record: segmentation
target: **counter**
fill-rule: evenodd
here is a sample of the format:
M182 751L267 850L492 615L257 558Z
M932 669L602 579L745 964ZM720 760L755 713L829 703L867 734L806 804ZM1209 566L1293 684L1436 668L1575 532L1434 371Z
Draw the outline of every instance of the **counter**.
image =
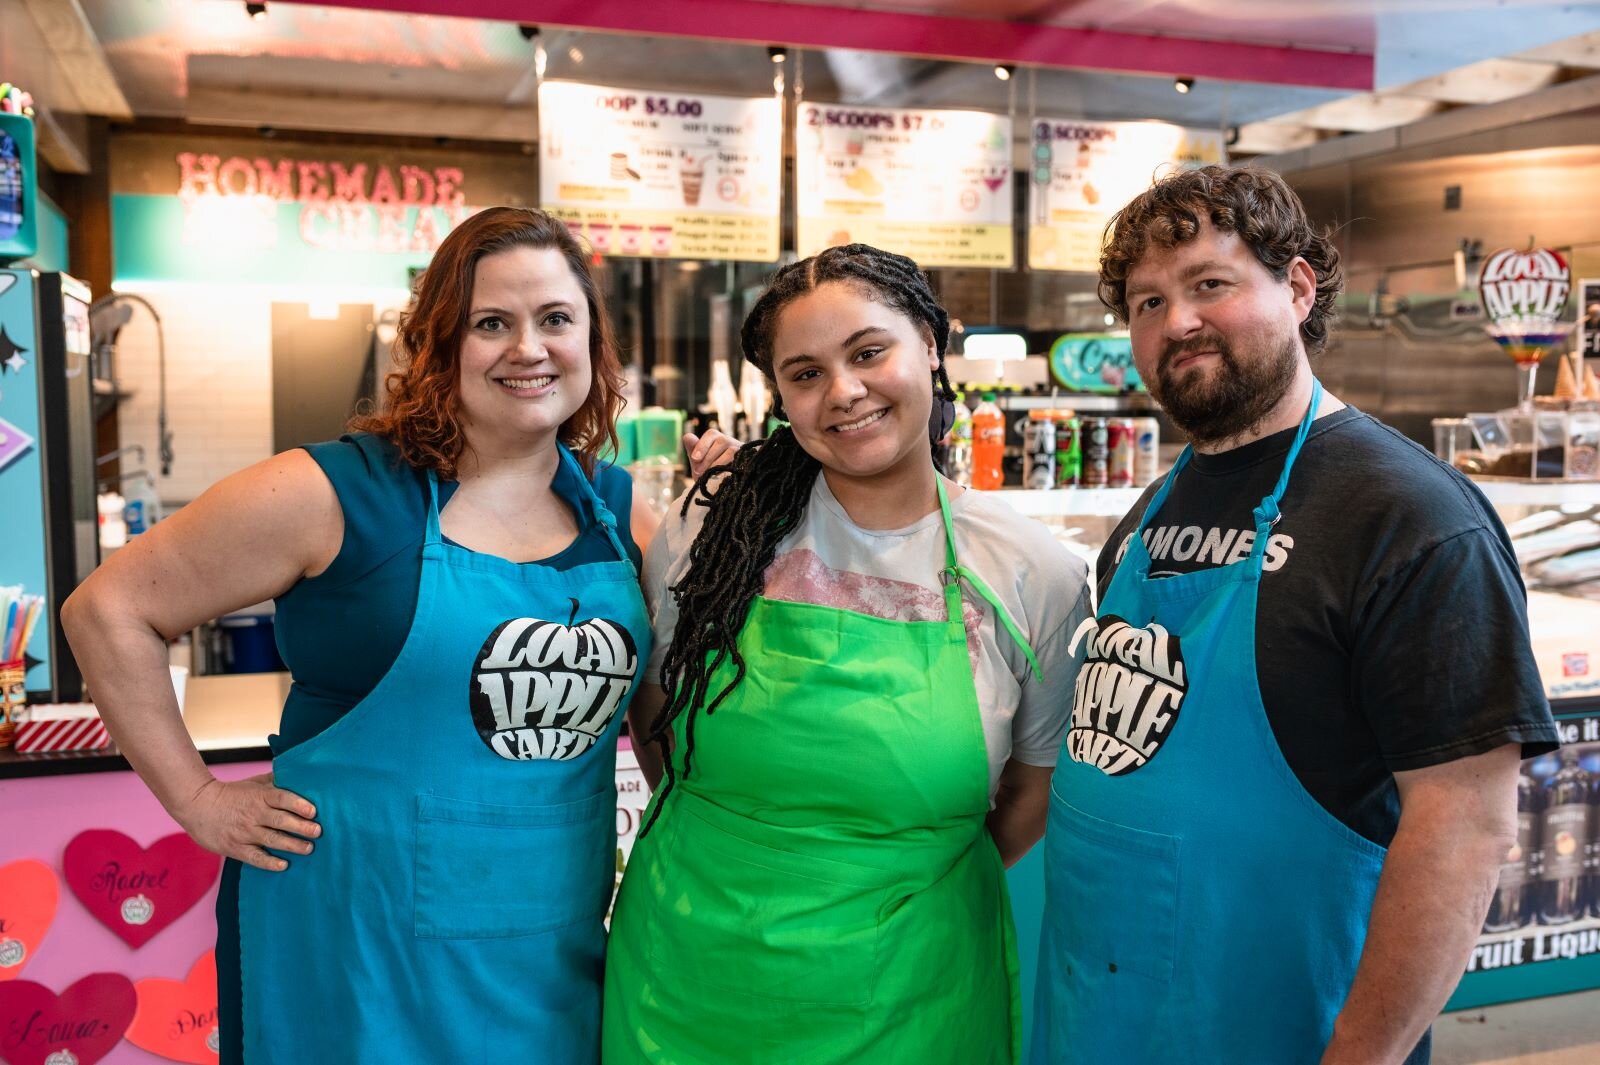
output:
M265 761L271 756L265 738L275 731L291 681L287 673L192 676L187 683L185 698L185 723L207 764ZM114 746L102 750L19 754L10 748L0 751L0 780L53 775L130 770L129 764Z

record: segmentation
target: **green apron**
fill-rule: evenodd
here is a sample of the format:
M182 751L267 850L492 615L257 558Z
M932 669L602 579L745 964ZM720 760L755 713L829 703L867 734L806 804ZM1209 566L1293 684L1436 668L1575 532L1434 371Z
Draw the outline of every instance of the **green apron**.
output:
M680 774L653 829L635 846L615 909L606 969L602 1059L608 1065L835 1065L839 1063L959 1062L963 1065L1012 1065L1021 1047L1015 934L1002 864L985 824L989 803L988 765L958 587L964 577L994 605L1001 623L1027 648L1004 609L974 574L957 565L949 507L941 482L938 491L946 536L945 621L901 622L828 607L755 598L738 641L748 673L715 713L695 722L694 775L681 777L682 720L674 748ZM717 692L732 674L725 662L710 689Z

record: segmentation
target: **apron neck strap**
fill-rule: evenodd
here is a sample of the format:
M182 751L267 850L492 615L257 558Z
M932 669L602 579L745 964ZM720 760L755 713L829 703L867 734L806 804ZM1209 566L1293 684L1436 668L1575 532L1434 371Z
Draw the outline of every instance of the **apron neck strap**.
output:
M429 546L436 545L442 542L438 496L438 479L436 471L430 467L427 471L427 480L429 492L429 505L426 530L425 545Z
M946 567L941 573L949 624L959 632L961 641L965 643L965 624L961 602L960 583L964 580L993 608L997 621L1006 631L1017 647L1021 649L1036 678L1043 679L1042 670L1033 650L999 598L975 572L959 564L956 552L952 513L942 477L936 475L936 485L945 533L946 553Z
M1253 513L1257 530L1255 549L1264 552L1266 543L1266 532L1277 523L1281 516L1279 504L1287 487L1292 469L1308 437L1323 395L1323 387L1318 379L1313 378L1312 394L1307 408L1301 420L1297 433L1285 459L1281 473L1271 494L1262 500Z
M1281 513L1278 505L1287 487L1291 471L1308 437L1324 392L1320 379L1313 378L1312 395L1307 409L1301 420L1296 436L1286 457L1282 471L1272 493L1261 502L1253 512L1257 533L1256 544L1264 551L1266 542L1262 534L1279 520ZM1163 482L1161 487L1147 505L1138 526L1137 534L1142 534L1161 509L1176 482L1178 474L1191 460L1193 453L1192 445L1186 445Z
M558 441L557 446L560 464L580 488L582 495L581 504L589 510L592 520L599 525L618 558L637 574L633 561L623 546L617 531L617 518L600 497L569 449ZM427 472L429 503L425 544L431 545L442 543L437 473L431 468Z

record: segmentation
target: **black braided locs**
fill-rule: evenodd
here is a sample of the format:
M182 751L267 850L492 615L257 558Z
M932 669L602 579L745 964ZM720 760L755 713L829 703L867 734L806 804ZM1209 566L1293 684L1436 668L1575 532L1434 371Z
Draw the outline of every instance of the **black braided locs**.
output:
M685 498L682 514L693 504L708 508L703 525L689 548L689 563L681 580L670 589L678 608L677 626L661 667L661 683L669 695L646 737L661 749L666 779L639 836L650 830L679 776L669 742L676 719L685 717L681 775L690 774L697 712L711 715L745 677L746 664L736 644L754 598L762 591L780 541L801 522L821 464L801 447L792 430L784 425L765 440L740 448L730 462L703 471ZM930 333L940 360L934 379L936 397L955 399L943 365L950 322L920 267L907 258L860 243L835 247L780 269L747 317L740 332L744 357L773 384L772 361L777 318L786 304L828 282L844 282L859 286L865 296L894 308ZM731 663L734 675L713 695L712 685L723 663ZM781 399L774 384L774 414L783 417Z

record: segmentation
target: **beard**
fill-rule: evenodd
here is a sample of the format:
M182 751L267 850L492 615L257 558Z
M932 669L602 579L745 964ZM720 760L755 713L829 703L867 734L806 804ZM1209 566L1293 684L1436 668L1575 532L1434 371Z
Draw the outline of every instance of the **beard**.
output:
M1295 337L1286 337L1262 356L1241 361L1230 345L1218 334L1169 343L1160 358L1155 381L1149 383L1151 392L1174 423L1197 445L1211 445L1241 436L1261 424L1280 403L1295 379L1301 353ZM1217 350L1219 358L1214 372L1209 375L1197 370L1174 375L1171 368L1174 361L1186 353Z

